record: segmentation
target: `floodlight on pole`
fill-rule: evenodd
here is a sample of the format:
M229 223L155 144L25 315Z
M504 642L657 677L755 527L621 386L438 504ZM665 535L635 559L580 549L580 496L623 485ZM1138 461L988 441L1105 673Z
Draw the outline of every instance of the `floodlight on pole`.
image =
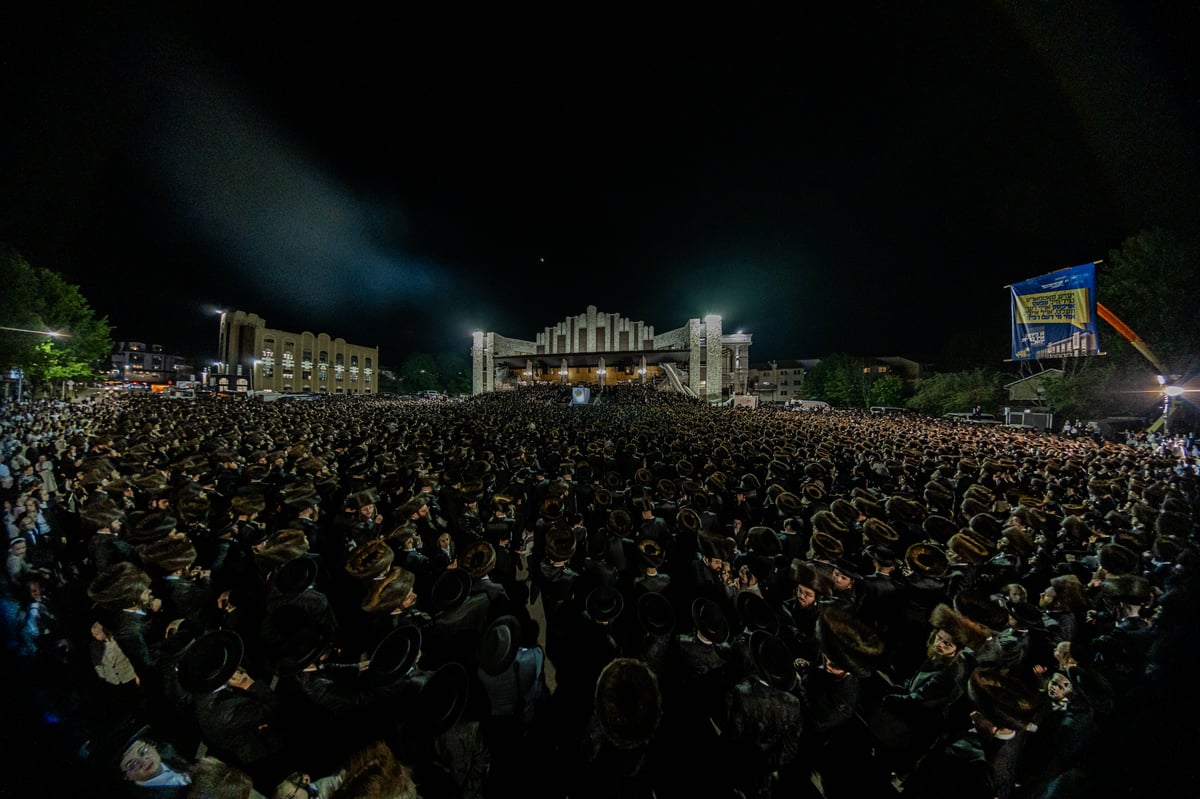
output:
M14 327L0 326L0 330L29 333L33 334L59 338L67 338L71 336L67 333L59 331L39 330L29 329Z

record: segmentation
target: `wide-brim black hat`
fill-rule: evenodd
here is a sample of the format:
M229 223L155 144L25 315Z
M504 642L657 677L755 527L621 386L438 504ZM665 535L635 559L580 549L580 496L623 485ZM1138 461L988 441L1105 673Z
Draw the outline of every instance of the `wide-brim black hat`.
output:
M378 644L372 654L367 669L368 674L379 680L391 680L407 676L412 670L420 655L422 639L420 629L412 625L401 625L386 635Z
M624 607L624 599L620 591L614 588L606 586L600 586L590 591L585 600L585 609L589 617L597 622L611 622L619 616Z
M730 625L728 619L718 603L706 597L699 597L694 600L691 606L692 619L696 632L711 642L718 644L728 642L730 635Z
M617 748L631 749L646 745L652 740L662 718L662 700L657 678L651 668L645 662L632 658L616 658L604 667L597 682L594 699L595 720L606 739Z
M752 631L765 631L773 635L778 633L779 625L779 619L767 601L753 591L742 591L737 594L735 605L743 628Z
M409 676L405 691L406 699L404 703L412 715L407 719L414 729L431 736L437 736L447 731L459 721L467 705L470 683L466 669L458 662L448 662L432 672L422 671Z
M772 632L765 630L756 630L751 635L749 644L752 660L763 678L774 687L789 692L797 683L796 670L792 656L786 645Z
M274 570L271 574L269 580L271 586L281 594L292 596L300 594L313 585L316 579L318 571L318 565L315 558L304 556L292 559Z
M554 561L569 561L576 554L577 540L574 532L567 528L552 528L546 535L545 553L548 559Z
M513 615L504 615L494 620L485 630L480 639L477 649L477 658L479 666L486 674L493 676L499 675L512 666L520 647L521 627L519 620Z
M275 663L275 670L278 675L285 676L297 674L317 661L328 649L332 642L331 631L324 625L310 625L297 630L286 639L276 654Z
M637 619L644 632L653 635L667 635L674 631L676 621L674 607L668 598L657 592L646 592L637 598L636 611Z
M209 693L226 684L240 665L244 652L244 643L238 633L228 630L215 630L202 635L188 648L177 667L177 674L180 685L190 693Z
M449 612L462 606L468 598L472 584L472 578L465 570L456 568L443 571L434 582L431 591L432 602L437 612Z

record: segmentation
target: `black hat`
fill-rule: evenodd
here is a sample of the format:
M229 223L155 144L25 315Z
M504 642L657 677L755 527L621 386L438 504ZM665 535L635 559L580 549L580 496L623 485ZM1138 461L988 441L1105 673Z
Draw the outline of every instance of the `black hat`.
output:
M622 611L624 606L624 599L621 593L617 589L606 586L600 586L590 591L585 600L585 609L589 617L597 622L610 622L616 619Z
M575 534L571 529L558 527L547 532L546 536L545 551L547 559L554 561L569 561L575 554L577 543Z
M611 509L608 516L608 526L610 533L615 533L619 535L630 532L633 528L633 521L631 516L626 509L619 507Z
M318 569L317 561L312 557L302 556L291 560L274 570L269 579L270 584L280 593L286 595L298 595L312 586L316 580Z
M465 668L458 662L448 662L432 672L425 671L414 674L408 679L405 692L409 700L403 703L415 714L409 721L415 722L415 727L434 736L444 733L456 724L465 710L469 693L470 681Z
M1045 628L1045 622L1041 610L1036 606L1028 602L1018 602L1011 605L1008 610L1010 616L1017 620L1018 626L1022 628L1041 630Z
M387 680L404 677L412 670L420 654L422 637L419 627L405 624L397 627L389 633L379 642L371 656L368 667L368 673L379 679Z
M696 632L715 644L721 644L727 642L730 636L730 625L725 613L715 601L706 597L698 597L693 602L691 606L692 619Z
M240 665L244 651L243 639L236 633L229 630L216 630L204 634L189 647L176 668L180 685L186 690L193 693L209 693L226 684Z
M331 630L325 625L307 625L298 629L287 638L276 655L275 662L275 669L278 674L284 676L297 674L318 660L329 648L332 642Z
M1115 543L1109 543L1100 547L1098 554L1099 563L1109 575L1123 575L1136 573L1140 565L1140 557L1137 552L1121 544Z
M898 555L888 546L872 544L865 547L864 554L873 561L882 565L900 566L902 562Z
M662 700L657 678L651 668L644 662L631 658L616 658L604 667L597 682L594 701L595 719L606 739L614 746L624 749L633 749L649 743L656 731L662 716Z
M485 629L477 648L477 658L480 668L488 675L497 676L512 666L520 647L521 627L519 620L514 615L504 615L496 619Z
M641 594L638 598L636 605L637 618L644 632L651 635L669 635L675 628L675 613L673 604L661 593L651 591Z
M431 593L432 602L437 612L449 612L462 606L466 601L470 593L472 582L471 576L462 569L446 569L437 578L432 586Z
M796 685L796 669L791 654L786 645L774 634L765 630L755 630L750 637L750 652L754 663L763 678L774 687L784 691L789 691Z
M773 557L782 554L782 545L775 530L769 526L757 525L750 528L746 535L747 548L758 554Z
M765 599L753 591L742 591L737 594L735 605L743 627L752 632L765 631L774 635L778 633L779 627L779 619Z

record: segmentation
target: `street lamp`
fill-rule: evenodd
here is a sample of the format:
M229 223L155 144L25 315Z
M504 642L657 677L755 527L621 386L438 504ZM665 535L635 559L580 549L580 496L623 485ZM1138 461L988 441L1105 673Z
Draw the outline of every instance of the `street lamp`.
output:
M66 338L71 337L67 333L59 331L39 330L4 326L0 326L0 330L22 333L28 333L57 338ZM22 397L23 387L23 369L17 369L17 400L20 401Z

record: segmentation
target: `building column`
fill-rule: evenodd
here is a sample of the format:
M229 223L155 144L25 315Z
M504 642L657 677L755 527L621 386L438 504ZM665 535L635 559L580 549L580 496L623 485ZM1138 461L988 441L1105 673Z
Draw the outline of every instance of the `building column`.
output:
M486 335L484 351L484 388L485 392L490 392L495 390L495 372L494 355L495 349L494 338L495 334L490 332Z
M702 356L700 343L702 336L701 323L699 319L690 319L689 324L689 360L688 377L689 387L697 398L704 396L700 383L702 378L701 369Z
M646 381L647 368L645 355L642 355L639 360L639 364L638 371L640 384L644 386Z
M562 357L559 370L560 384L567 385L568 368L567 359Z
M606 372L605 360L602 355L598 360L597 373L598 381L600 388L603 388L605 384Z
M704 319L706 348L706 379L705 398L710 404L719 402L721 398L722 383L724 372L724 362L721 339L722 335L722 318L718 315L708 315Z
M484 386L484 347L483 343L484 335L483 331L475 331L472 335L471 357L472 361L472 395L482 394L486 390Z

